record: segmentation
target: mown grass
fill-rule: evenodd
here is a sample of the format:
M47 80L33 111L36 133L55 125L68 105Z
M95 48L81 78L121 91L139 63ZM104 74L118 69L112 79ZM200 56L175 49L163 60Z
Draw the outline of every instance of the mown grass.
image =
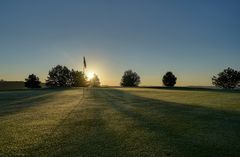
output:
M190 157L194 156L199 157L205 156L234 157L240 156L240 93L236 92L198 91L169 90L157 89L122 89L101 88L97 89L86 89L83 98L82 89L62 90L38 90L10 91L0 92L0 156L102 156L106 157L119 156L144 156L148 157L153 156L159 157L164 156L184 156Z

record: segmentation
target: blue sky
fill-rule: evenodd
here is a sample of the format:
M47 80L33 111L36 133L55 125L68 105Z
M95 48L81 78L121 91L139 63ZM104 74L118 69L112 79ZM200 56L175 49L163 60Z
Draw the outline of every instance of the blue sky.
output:
M53 0L49 1L45 0L37 1L33 0L29 1L23 0L19 1L15 0L0 0L0 79L9 80L24 80L28 74L33 73L39 76L42 81L46 79L48 71L54 66L58 64L65 65L71 68L82 70L82 57L86 56L88 67L88 71L95 71L99 76L102 84L115 85L119 85L120 80L123 73L126 69L131 69L137 72L141 77L142 85L162 85L161 79L165 72L171 71L178 77L178 86L191 85L210 85L212 76L223 70L225 68L230 67L240 70L240 1L234 0L148 0L88 0L84 1L78 0Z

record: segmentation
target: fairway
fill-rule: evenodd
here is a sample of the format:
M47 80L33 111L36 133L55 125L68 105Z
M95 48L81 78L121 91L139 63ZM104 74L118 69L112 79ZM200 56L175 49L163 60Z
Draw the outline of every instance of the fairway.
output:
M195 90L178 90L131 88L89 88L85 89L84 96L80 87L75 89L53 89L31 90L5 91L0 91L0 156L53 156L112 157L116 156L129 157L159 157L163 156L180 157L240 157L240 92L227 92L211 90L207 91Z

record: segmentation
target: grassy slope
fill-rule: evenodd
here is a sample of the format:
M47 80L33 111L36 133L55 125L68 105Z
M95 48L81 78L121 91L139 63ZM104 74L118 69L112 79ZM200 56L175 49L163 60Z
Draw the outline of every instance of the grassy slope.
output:
M0 92L0 156L25 156L100 156L158 156L200 156L239 156L240 144L240 93L236 93L207 91L182 91L151 89L98 89L85 91L85 98L82 97L82 90L75 89L73 90L56 90L16 91Z

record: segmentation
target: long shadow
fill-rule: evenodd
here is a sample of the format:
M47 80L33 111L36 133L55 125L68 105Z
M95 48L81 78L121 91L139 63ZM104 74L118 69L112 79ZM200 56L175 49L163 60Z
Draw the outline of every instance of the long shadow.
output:
M130 118L135 122L136 126L144 130L152 132L158 136L157 140L163 141L171 147L173 151L172 154L174 157L174 150L175 150L184 156L220 156L224 157L227 156L236 157L240 155L239 151L240 147L239 143L240 139L240 112L227 111L198 106L192 106L184 104L169 102L136 96L119 90L111 89L101 90L100 88L98 93L107 98L111 103L110 107L114 108L117 111Z
M121 149L119 147L120 144L117 142L117 138L111 131L107 130L106 122L103 117L104 110L107 109L103 105L95 104L89 105L83 104L89 99L91 100L97 98L93 90L86 90L85 97L80 100L78 104L72 106L72 108L58 125L43 139L42 143L35 145L26 153L31 156L100 156L107 157L120 156L116 153L121 153Z
M228 89L212 88L196 87L169 87L153 86L145 86L143 87L138 87L141 88L158 89L169 90L177 90L192 91L201 91L216 92L234 93L240 93L240 89L239 88L233 89Z
M12 92L8 93L9 92L2 94L1 92L0 99L1 104L0 107L0 117L1 117L17 113L22 111L28 108L33 107L49 100L54 97L54 94L61 90L54 90L51 89L47 90L35 90L29 91L26 93L16 93ZM8 101L4 101L5 98Z
M111 119L112 117L108 117L104 114L106 110L113 110L132 120L135 128L147 132L153 133L156 139L148 138L158 145L158 141L166 144L169 149L163 156L186 156L193 156L198 157L203 156L207 157L214 156L226 157L227 156L239 156L240 125L240 116L239 112L225 111L209 108L169 102L136 96L119 90L111 89L92 89L86 90L85 100L88 104L77 104L71 107L63 119L49 134L44 137L42 143L37 143L28 150L26 155L35 156L121 156L130 156L126 150L122 138L118 138L118 134L109 128L107 118ZM162 156L158 151L143 155L139 152L140 156Z

